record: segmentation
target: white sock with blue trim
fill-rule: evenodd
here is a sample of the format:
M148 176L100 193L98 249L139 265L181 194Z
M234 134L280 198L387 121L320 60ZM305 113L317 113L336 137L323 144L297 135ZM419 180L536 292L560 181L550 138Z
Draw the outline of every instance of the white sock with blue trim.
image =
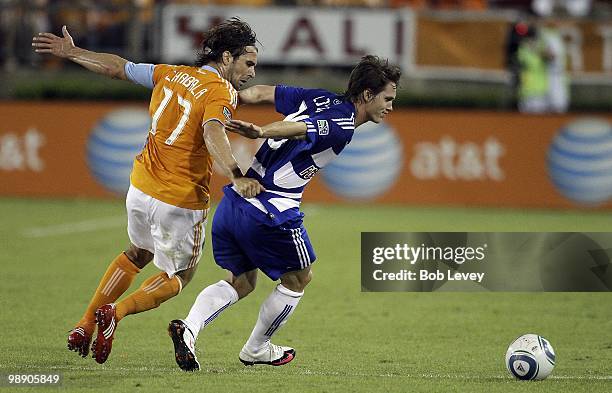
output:
M249 352L254 354L259 352L268 345L270 339L275 332L286 323L289 317L294 311L304 293L302 292L296 292L288 289L281 284L279 284L262 304L257 322L251 334L244 347Z
M226 281L222 280L207 287L201 291L193 305L187 317L184 321L190 329L196 338L201 330L210 323L226 309L239 300L238 294L234 288Z

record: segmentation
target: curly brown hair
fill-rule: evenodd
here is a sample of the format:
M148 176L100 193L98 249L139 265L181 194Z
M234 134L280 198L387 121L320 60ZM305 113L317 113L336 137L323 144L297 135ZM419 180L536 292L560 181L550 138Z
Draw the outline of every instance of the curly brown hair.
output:
M201 45L201 49L197 56L195 65L200 67L211 62L217 62L221 60L222 54L226 51L230 52L234 58L246 53L245 47L250 46L255 46L257 42L256 34L247 23L236 17L233 17L209 29L205 34Z

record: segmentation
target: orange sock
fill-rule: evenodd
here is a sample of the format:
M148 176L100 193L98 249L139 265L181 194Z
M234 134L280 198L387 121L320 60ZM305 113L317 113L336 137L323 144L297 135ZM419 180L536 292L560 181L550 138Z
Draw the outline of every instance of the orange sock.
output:
M94 330L95 324L95 311L102 305L116 301L129 287L140 269L131 262L125 253L121 253L109 266L101 280L88 306L87 310L77 325L83 327L86 331L90 333Z
M118 303L116 305L116 317L118 321L127 315L134 314L149 310L157 307L165 301L175 296L181 291L182 285L180 279L177 275L170 279L166 273L163 272L151 277L144 281L140 288Z

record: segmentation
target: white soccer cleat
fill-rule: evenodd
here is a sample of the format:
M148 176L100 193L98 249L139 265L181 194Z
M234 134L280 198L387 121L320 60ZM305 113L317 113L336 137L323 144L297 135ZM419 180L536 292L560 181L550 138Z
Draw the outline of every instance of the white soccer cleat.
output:
M174 320L170 322L168 329L169 334L173 341L175 352L175 359L178 366L185 371L196 371L201 368L197 359L195 347L195 338L191 331L183 320Z
M257 364L262 364L276 366L284 365L290 362L295 358L296 352L294 348L276 345L268 342L268 345L263 349L257 353L253 353L243 346L238 359L245 365L250 366Z

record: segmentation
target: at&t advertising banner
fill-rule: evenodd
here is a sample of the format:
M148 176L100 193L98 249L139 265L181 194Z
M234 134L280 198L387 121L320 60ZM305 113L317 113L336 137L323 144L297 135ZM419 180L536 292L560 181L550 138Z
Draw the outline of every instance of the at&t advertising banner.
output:
M395 110L380 124L368 123L358 128L351 142L337 159L324 168L306 188L304 202L333 203L387 203L409 205L430 205L590 209L607 210L612 209L612 115L527 116L514 113L498 113L474 111ZM146 105L79 103L0 103L0 116L5 120L0 127L0 195L61 197L105 197L122 196L128 188L132 161L142 148L151 124ZM264 124L282 119L271 107L239 107L236 117L259 124ZM243 169L248 168L259 143L234 135L230 135L234 153ZM218 173L213 176L211 187L213 202L221 198L221 187L229 181Z

